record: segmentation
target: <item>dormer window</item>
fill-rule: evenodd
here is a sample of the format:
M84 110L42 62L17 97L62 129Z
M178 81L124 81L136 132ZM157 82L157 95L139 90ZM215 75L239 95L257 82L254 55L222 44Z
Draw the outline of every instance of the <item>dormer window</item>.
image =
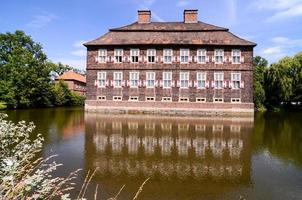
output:
M197 52L197 62L200 63L206 63L206 50L204 49L198 49Z
M134 63L138 63L139 61L139 49L132 49L130 50L131 62Z
M98 58L98 62L101 63L106 63L107 55L107 50L105 49L99 49L98 55L99 53Z
M156 51L155 49L148 49L147 51L148 63L155 63Z
M163 51L164 63L172 63L173 50L171 49L164 49Z
M240 64L241 56L241 51L237 49L233 49L232 52L232 63L235 64Z
M122 62L123 58L122 60L123 56L123 49L115 49L114 52L115 63L122 63Z
M180 62L183 63L188 63L189 61L189 49L180 49Z
M215 64L222 64L223 62L224 53L223 49L216 49L215 52Z

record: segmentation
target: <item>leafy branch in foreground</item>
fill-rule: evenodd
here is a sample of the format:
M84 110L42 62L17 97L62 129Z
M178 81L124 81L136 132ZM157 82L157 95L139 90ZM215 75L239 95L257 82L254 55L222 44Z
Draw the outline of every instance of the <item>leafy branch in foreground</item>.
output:
M10 121L4 120L7 116L6 114L0 113L0 200L6 200L25 199L29 200L36 199L55 199L60 198L63 200L70 200L69 192L74 189L74 185L73 180L76 179L80 170L77 170L69 174L69 176L65 178L52 176L53 172L63 164L58 164L54 161L50 162L56 155L51 156L47 158L37 157L37 154L41 152L42 148L43 138L40 134L33 140L31 140L30 135L36 126L32 123L27 124L23 121L16 124ZM92 173L88 172L81 189L76 199L77 200L84 200L87 189L92 180L97 169L95 169ZM137 199L138 195L142 192L143 187L149 179L149 178L142 183L133 200ZM125 186L124 184L119 191L111 200L116 200ZM98 184L95 190L94 199L97 199L98 193Z

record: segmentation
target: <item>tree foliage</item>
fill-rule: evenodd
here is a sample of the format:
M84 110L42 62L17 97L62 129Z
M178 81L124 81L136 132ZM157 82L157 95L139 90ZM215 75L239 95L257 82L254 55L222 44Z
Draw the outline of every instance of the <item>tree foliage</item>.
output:
M4 102L8 108L19 108L40 107L44 107L56 105L56 100L60 98L56 96L56 89L52 81L51 73L55 73L57 76L67 71L74 68L60 63L56 64L49 61L40 44L33 41L33 39L22 31L17 31L14 33L10 33L0 34L0 102ZM73 93L70 98L83 99L74 94ZM66 101L73 102L67 99Z
M264 73L267 68L268 64L268 61L265 59L259 56L256 56L253 61L254 65L254 80L253 84L254 90L254 103L256 108L259 109L263 108L264 107L265 99L264 80Z

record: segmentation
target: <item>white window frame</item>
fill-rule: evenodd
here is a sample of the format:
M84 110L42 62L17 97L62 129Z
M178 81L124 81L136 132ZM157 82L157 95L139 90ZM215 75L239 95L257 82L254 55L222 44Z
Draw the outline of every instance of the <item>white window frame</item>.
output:
M202 98L198 97L197 99L196 97L196 102L199 103L206 103L206 98Z
M206 49L198 49L197 52L197 63L201 64L205 64L206 63L206 59L207 53Z
M214 88L217 89L223 89L224 73L222 72L215 72L214 75ZM221 86L220 84L221 81Z
M224 99L222 98L213 98L213 103L224 103Z
M162 97L162 102L172 102L172 97Z
M179 97L179 102L189 102L189 98L187 97Z
M122 63L123 61L123 49L114 49L114 62L117 63ZM118 61L117 57L120 57L121 59L121 61Z
M156 49L147 49L147 63L156 63ZM149 57L151 60L152 56L154 58L153 62L152 59L150 62Z
M114 88L121 88L122 86L123 76L123 72L114 72L113 74ZM122 74L120 75L121 77L120 80L118 76L117 78L117 74ZM118 83L120 84L115 84Z
M130 49L130 59L131 63L139 63L140 50L137 48L133 48L135 49ZM137 61L134 62L133 59L133 57L137 57Z
M113 101L122 101L122 96L113 96Z
M241 98L231 98L231 103L241 103Z
M197 72L196 76L197 84L197 88L200 89L205 89L206 87L206 80L207 76L206 72ZM203 81L204 85L203 83L204 86L200 86L203 84L201 84Z
M214 52L214 58L215 64L223 64L224 60L224 50L222 49L215 49ZM220 59L221 57L221 61Z
M154 96L150 97L152 96L146 96L145 99L147 102L154 102L155 101L155 97Z
M139 84L139 72L129 72L129 78L130 84L130 88L138 88Z
M172 81L173 77L172 72L163 72L163 79L162 77L163 84L163 88L168 89L166 88L171 88L172 86ZM170 83L168 85L164 84L166 83ZM167 76L164 75L167 74Z
M240 64L241 62L241 50L239 49L233 49L232 52L232 64Z
M98 71L97 77L98 81L97 79L98 83L98 88L105 88L106 86L107 74L108 73L104 71L100 71L99 73Z
M156 76L155 72L146 72L146 88L155 88L155 84ZM152 82L153 82L153 85L149 84ZM152 79L149 78L153 77L152 78Z
M231 73L231 85L232 83L231 88L236 90L240 89L241 79L241 73L237 72L233 72L235 73ZM235 88L235 83L237 82L239 83L237 88L236 86Z
M98 52L98 62L101 63L107 63L107 49L99 49Z
M188 49L180 49L180 63L185 64L189 63L190 50Z
M99 96L98 95L97 100L102 101L106 101L106 96Z
M129 101L139 101L139 97L137 96L129 96Z
M171 63L172 63L173 59L173 50L171 49L163 49L163 62L168 64ZM170 59L169 60L171 61L168 61L168 59L169 57Z
M180 88L185 89L189 88L190 75L189 72L180 72L179 76L180 84Z

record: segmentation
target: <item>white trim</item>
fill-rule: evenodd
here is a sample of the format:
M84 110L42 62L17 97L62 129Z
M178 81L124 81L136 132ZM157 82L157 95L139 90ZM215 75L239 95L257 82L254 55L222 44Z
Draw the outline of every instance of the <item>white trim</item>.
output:
M224 103L224 99L222 98L213 98L213 103Z
M152 64L153 64L157 62L156 49L147 49L147 63ZM154 62L149 62L149 56L154 56ZM154 50L154 55L150 55L151 50L153 52Z
M207 58L207 50L205 49L197 49L197 53L196 56L197 54L196 58L196 62L199 64L206 64L207 60L206 62ZM197 58L202 57L204 56L205 57L205 61L203 62L199 62L199 59ZM199 52L202 52L200 56ZM203 52L204 54L205 55L202 54Z
M181 48L179 52L179 62L182 64L188 64L189 62L190 53L190 49L186 48ZM188 61L186 62L182 62L181 60L182 54L181 56L182 52L183 51L187 51L188 53L188 55L183 55L187 57L188 57Z
M179 74L180 88L183 89L188 89L189 88L190 74L189 72L180 72ZM183 81L187 81L188 85L189 86L185 87L181 86L181 82ZM181 77L182 73L185 77L186 75L188 79L182 79Z
M106 101L106 96L97 96L97 100L100 101Z
M139 79L140 81L139 76L139 72L134 71L136 72L133 71L131 72L129 72L129 76L130 88L138 88L139 86ZM131 75L133 74L137 74L138 79L137 80L137 86L133 86L132 83Z
M155 88L156 77L156 73L154 72L146 72L146 79L145 77L146 83L146 88ZM154 74L152 76L154 77L153 82L154 80L154 85L152 86L148 86L148 80L152 80L150 79L148 79L148 74Z
M171 64L173 61L173 49L163 49L163 63L167 64ZM167 57L170 56L171 57L171 61L169 62L165 62L165 56ZM165 50L166 51L171 51L171 55L165 55Z
M217 64L223 64L224 62L224 49L214 49L214 63ZM216 56L222 56L222 61L220 62L216 62ZM217 52L215 51L222 51L222 55L218 55L216 54Z
M133 48L131 49L130 50L130 63L139 63L140 51L141 50L137 48ZM137 56L138 57L138 61L137 62L133 62L132 59L133 56ZM139 53L137 55L133 55L133 51L137 51Z
M239 49L232 49L231 58L232 65L233 64L237 64L235 65L240 64L241 64L241 50ZM234 62L233 60L234 55L235 57L234 53L235 51L239 51L239 62Z
M231 103L241 103L241 98L231 98Z
M123 63L123 58L124 54L123 49L117 49L119 48L115 49L114 50L114 63ZM116 57L117 56L121 56L122 57L122 61L121 62L117 62ZM116 53L118 53L115 51L121 51L121 55L117 55Z
M113 96L113 101L122 101L122 96Z
M101 64L107 63L107 49L99 49L98 52L98 59L97 57L98 63L103 63ZM101 51L104 51L105 52L103 56L102 54L102 57L105 57L104 61L101 62L100 59L101 55Z
M163 76L162 79L162 85L163 83L162 87L165 89L170 89L172 87L173 73L170 71L164 71L162 75ZM166 80L171 82L169 83L171 83L169 87L165 87L164 85L164 81ZM168 74L172 74L168 77L170 77L170 79L164 79L165 76L163 75L167 73Z
M129 96L129 100L127 101L139 101L139 97L137 96Z
M241 85L240 87L241 81L241 73L239 72L232 72L231 75L231 89L233 90L237 90L241 89ZM239 81L239 87L238 88L234 88L234 83L235 81ZM239 80L237 80L233 79L233 75L239 75Z
M214 89L223 89L224 87L223 88L224 76L224 72L214 72ZM222 80L218 79L216 80L215 77L215 76L219 74L222 74ZM221 81L222 81L222 83L221 87L217 87L216 85L216 81Z
M160 101L165 102L172 102L172 97L162 97L162 100Z
M198 89L206 89L207 74L206 72L197 72L196 75L197 86L195 87ZM204 81L205 82L204 87L199 87L198 81L199 82L200 81ZM201 74L202 74L202 77L204 74L204 79L198 79L198 75Z
M97 74L97 87L100 88L106 88L107 73L106 71L98 71ZM100 86L99 82L100 84L100 74L105 74L105 79L101 79L105 81L104 85L102 86Z
M121 71L117 71L113 72L113 78L114 88L122 88L123 74L123 72ZM115 81L116 81L115 76L115 74L119 74L117 73L121 73L121 85L120 86L116 86Z
M150 97L151 96L146 96L145 99L145 101L150 102L154 102L155 101L155 97L154 96Z

